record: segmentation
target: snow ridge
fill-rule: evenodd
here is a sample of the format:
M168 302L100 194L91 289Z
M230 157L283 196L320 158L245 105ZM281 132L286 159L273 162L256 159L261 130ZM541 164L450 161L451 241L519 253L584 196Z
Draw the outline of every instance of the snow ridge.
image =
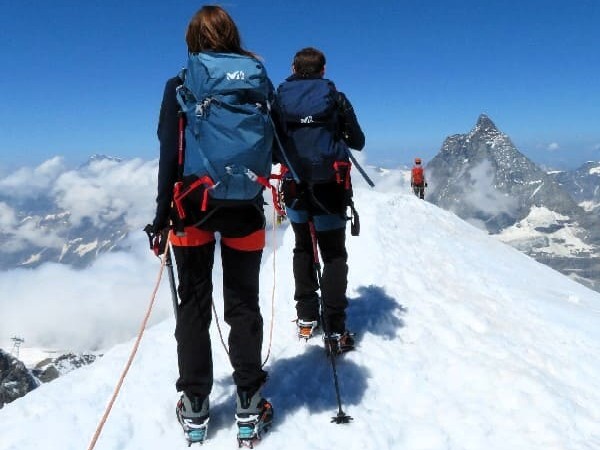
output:
M344 411L355 419L349 426L329 423L337 411L330 366L318 338L305 343L295 338L291 255L294 237L287 223L278 230L275 243L270 232L261 275L261 307L267 328L272 317L270 289L273 281L273 257L277 260L274 342L266 369L271 375L263 393L275 404L275 425L261 444L261 450L289 448L326 449L336 448L353 449L469 450L546 449L592 450L600 447L600 362L600 295L540 264L446 212L409 194L386 194L357 188L355 201L362 218L362 236L348 239L350 271L348 325L358 336L358 349L337 360ZM0 450L66 450L86 448L131 349L132 341L112 347L98 362L68 374L0 410ZM172 318L149 329L96 449L186 448L174 416L176 365ZM228 359L212 326L215 383L211 397L211 426L206 449L235 448L234 396ZM220 283L215 282L215 302L222 318ZM266 333L263 355L269 343Z

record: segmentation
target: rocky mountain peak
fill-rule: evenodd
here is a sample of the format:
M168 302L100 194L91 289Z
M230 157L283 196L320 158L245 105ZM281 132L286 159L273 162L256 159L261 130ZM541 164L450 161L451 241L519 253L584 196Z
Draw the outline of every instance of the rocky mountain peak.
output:
M600 208L598 182L595 173L600 173L600 168L592 163L585 166L576 173L558 173L551 176L520 152L507 134L501 132L487 115L481 113L474 128L468 134L457 134L447 137L437 155L427 163L429 189L426 193L426 199L492 234L503 234L505 239L537 259L595 289L600 289L600 267L595 263L590 263L590 256L594 257L600 237L596 224ZM539 211L545 211L550 219L540 217ZM522 236L528 229L532 230L529 239ZM583 203L578 205L574 198Z
M432 203L455 212L461 217L471 219L492 233L496 233L522 219L528 215L532 206L546 206L550 209L569 217L575 217L578 213L579 208L572 199L547 177L545 173L517 149L506 134L502 133L486 114L481 114L475 126L468 134L454 135L447 138L438 154L427 164L431 186L428 198Z
M478 118L475 126L471 132L472 135L477 134L501 134L500 132L492 120L485 114L481 114Z
M67 353L54 358L48 358L40 362L32 369L27 368L24 363L9 353L0 348L0 409L6 404L11 402L27 394L38 387L42 383L47 383L71 371L86 365L92 364L97 358L103 354L81 353L77 354Z
M24 363L19 360L8 353L0 349L0 408L16 399L21 397L37 387L39 383L31 372L25 367Z
M488 115L484 114L480 114L475 125L475 128L477 128L483 131L498 131L498 128L496 128L496 124L490 119Z

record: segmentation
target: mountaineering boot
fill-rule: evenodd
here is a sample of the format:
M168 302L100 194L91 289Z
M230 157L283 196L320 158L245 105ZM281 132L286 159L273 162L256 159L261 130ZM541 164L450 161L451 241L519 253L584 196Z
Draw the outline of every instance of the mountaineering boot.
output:
M318 328L319 324L317 320L309 321L303 320L298 318L297 323L297 327L298 337L307 340L312 337Z
M333 353L331 354L338 355L355 349L355 345L354 334L347 330L342 333L331 333L324 337L325 349L328 354Z
M194 443L198 443L202 444L206 438L209 419L209 401L208 396L204 398L194 396L188 397L184 392L177 404L176 409L177 418L183 429L189 446Z
M238 388L236 399L236 412L235 416L238 428L238 433L237 437L239 447L245 446L251 448L256 441L262 439L262 432L268 430L272 423L273 413L272 405L261 396L260 389L253 394L249 391Z

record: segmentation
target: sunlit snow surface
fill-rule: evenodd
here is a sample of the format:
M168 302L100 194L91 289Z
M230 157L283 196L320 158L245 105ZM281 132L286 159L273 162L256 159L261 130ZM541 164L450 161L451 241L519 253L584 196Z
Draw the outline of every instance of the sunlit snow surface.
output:
M504 229L497 237L502 241L510 244L516 248L525 250L535 246L534 253L546 253L558 256L572 256L583 252L588 254L593 253L594 248L584 243L577 235L582 233L581 228L574 227L568 223L569 218L546 208L533 206L527 217L513 225ZM556 231L549 231L554 227Z
M344 411L355 419L350 425L329 423L338 410L330 365L317 338L306 343L295 338L291 261L293 235L287 223L279 228L275 237L269 232L261 276L261 305L265 322L264 356L269 346L269 326L274 318L273 342L266 368L271 376L263 392L275 405L275 424L259 449L293 449L528 450L599 449L600 441L600 295L524 255L444 211L407 193L380 193L357 187L355 199L362 221L361 237L348 237L350 272L348 326L357 333L358 349L336 360ZM86 450L133 345L130 339L111 348L96 362L43 386L0 410L0 450ZM175 416L177 366L168 285L165 276L159 296L155 324L149 328L95 449L187 449ZM236 449L234 414L235 404L230 365L213 323L212 331L215 374L207 449ZM104 284L118 283L122 299L107 303L105 316L122 307L140 323L160 264L151 257L136 256L137 265L122 264L111 276L102 258L86 273L102 272ZM92 336L110 333L111 322L102 320L100 311L79 318ZM220 272L218 262L215 271L215 301L223 329ZM108 289L88 289L86 301L100 304ZM276 260L275 305L271 306L274 256ZM130 326L127 333L133 337L138 328ZM73 303L73 314L78 318L78 303ZM137 309L126 307L129 300ZM55 269L57 275L70 273Z

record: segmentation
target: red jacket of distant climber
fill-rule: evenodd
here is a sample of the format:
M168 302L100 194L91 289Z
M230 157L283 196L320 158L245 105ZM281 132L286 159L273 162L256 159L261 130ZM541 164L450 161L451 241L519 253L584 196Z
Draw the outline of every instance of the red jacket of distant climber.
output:
M419 166L415 166L412 168L411 175L411 186L424 186L425 182L424 172L423 167Z

